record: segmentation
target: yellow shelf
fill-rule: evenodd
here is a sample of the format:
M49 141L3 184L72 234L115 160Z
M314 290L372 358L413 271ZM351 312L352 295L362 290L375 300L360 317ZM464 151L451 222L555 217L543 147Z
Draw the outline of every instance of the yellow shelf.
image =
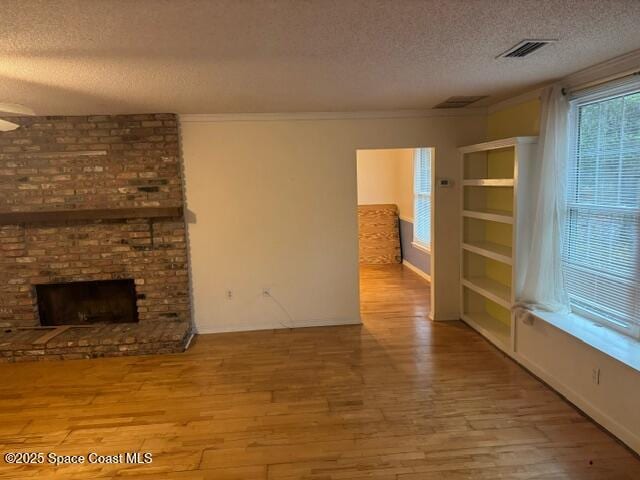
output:
M475 218L479 219L484 220L494 221L502 223L513 224L513 216L511 212L504 210L500 210L487 209L483 210L463 210L463 216L470 218Z
M493 301L499 305L507 309L511 309L511 289L498 282L487 277L471 277L462 279L462 284L466 287L487 298Z
M510 326L504 323L484 312L462 313L462 320L473 328L499 348L504 351L509 351L511 348L510 342L511 336L511 331Z
M482 241L469 241L462 244L463 249L509 265L512 265L512 248L492 242Z

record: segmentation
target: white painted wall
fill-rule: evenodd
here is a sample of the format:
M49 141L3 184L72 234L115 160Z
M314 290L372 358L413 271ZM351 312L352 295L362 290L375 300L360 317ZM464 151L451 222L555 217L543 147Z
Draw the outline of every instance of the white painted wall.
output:
M194 316L198 332L207 332L353 323L359 322L356 149L434 146L436 176L457 178L459 167L457 146L482 141L486 128L486 118L475 114L464 116L440 116L393 118L311 118L302 114L297 120L272 116L181 116L187 207L196 218L188 224ZM453 188L436 191L434 202L436 206L434 250L439 252L434 274L437 278L433 306L435 319L457 318L459 191ZM273 295L288 313L271 299L261 295L262 287L270 287ZM232 290L232 299L227 299L227 289Z
M398 149L368 149L368 150L357 150L357 199L359 205L386 204L396 204L398 176L397 172L398 168L395 163Z
M397 189L396 202L399 209L399 214L401 218L412 223L414 222L414 196L413 192L414 188L414 157L415 149L402 149L398 160ZM421 147L428 147L431 145L424 145Z
M357 173L358 205L377 204L394 204L398 206L400 218L413 222L413 162L415 149L410 148L402 149L366 149L357 151Z

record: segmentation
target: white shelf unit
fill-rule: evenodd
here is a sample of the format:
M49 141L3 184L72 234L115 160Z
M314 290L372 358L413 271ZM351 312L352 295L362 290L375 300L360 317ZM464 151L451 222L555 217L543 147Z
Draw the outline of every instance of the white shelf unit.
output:
M462 246L464 250L470 251L501 262L511 265L512 263L512 249L511 247L488 241L478 240L476 241L470 240L468 241L463 241Z
M461 319L506 353L513 354L515 346L515 323L511 310L520 287L518 274L527 254L531 219L529 212L531 207L525 199L530 198L530 170L537 145L537 137L514 137L459 148L462 164L461 195L461 288L460 293Z
M464 186L494 186L499 187L497 186L508 187L513 187L514 183L513 179L498 178L500 179L476 179L464 180L463 183Z
M463 216L471 218L475 218L483 220L488 220L502 223L511 224L513 223L513 218L511 212L502 210L490 209L483 209L469 210L465 209L463 212Z

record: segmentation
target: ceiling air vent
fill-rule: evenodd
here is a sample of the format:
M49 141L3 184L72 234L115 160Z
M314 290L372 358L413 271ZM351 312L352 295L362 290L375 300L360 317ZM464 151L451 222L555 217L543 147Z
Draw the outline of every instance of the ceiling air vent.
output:
M471 104L482 99L486 98L488 96L454 96L449 98L443 102L433 107L439 109L458 108L462 108L466 107Z
M520 58L525 57L537 51L541 48L547 45L555 42L557 40L523 40L508 50L499 55L495 58Z

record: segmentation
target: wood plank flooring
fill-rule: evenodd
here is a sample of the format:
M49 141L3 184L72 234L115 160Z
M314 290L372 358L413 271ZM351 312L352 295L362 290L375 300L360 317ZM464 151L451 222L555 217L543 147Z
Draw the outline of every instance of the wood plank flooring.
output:
M401 265L362 268L362 295L363 325L209 335L199 337L188 353L176 355L4 365L0 366L0 451L54 452L58 454L111 454L129 451L152 451L153 463L146 465L8 465L0 460L0 478L85 479L89 478L250 480L255 479L371 480L490 479L640 479L640 460L552 392L461 323L433 324L426 319L429 308L427 283Z

